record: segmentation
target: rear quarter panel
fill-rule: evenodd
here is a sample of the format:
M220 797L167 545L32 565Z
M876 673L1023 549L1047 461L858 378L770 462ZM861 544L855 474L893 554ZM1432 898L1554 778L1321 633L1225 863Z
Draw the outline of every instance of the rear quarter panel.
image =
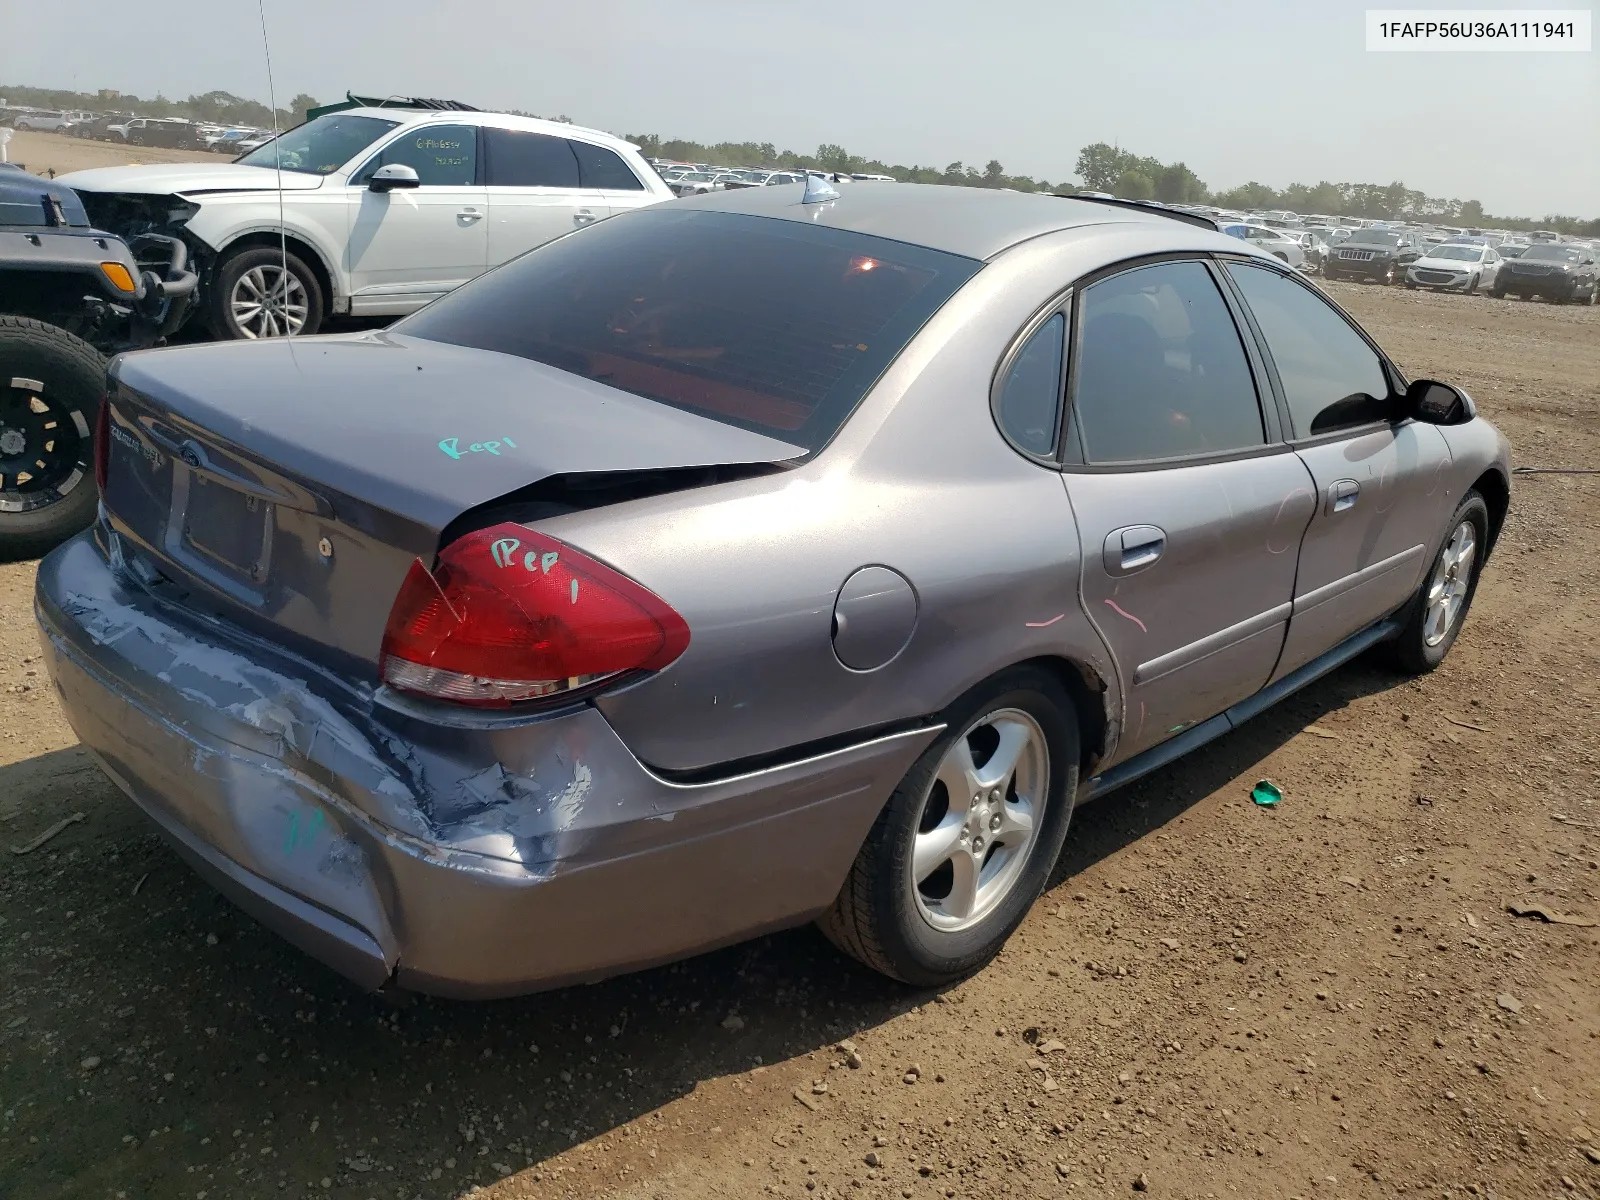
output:
M692 771L939 712L967 689L1010 664L1041 656L1065 658L1107 683L1104 699L1113 731L1122 707L1104 645L1078 608L1079 540L1059 475L1013 452L994 427L988 398L998 360L1030 316L1082 274L1115 259L1195 244L1189 227L1113 222L1039 237L996 258L953 298L893 364L830 446L793 472L553 519L540 527L615 565L664 597L691 626L692 644L673 666L596 702L635 754L655 768ZM919 602L915 632L897 658L873 672L856 672L843 667L831 649L833 604L841 585L860 566L889 565L912 582Z

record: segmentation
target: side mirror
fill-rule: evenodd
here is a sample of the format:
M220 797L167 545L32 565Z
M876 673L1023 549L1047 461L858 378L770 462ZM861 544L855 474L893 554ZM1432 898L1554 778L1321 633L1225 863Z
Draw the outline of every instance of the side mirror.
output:
M370 191L384 193L397 189L413 189L420 186L420 180L414 168L406 164L395 163L382 166L375 170L369 180L368 187Z
M1452 385L1434 380L1420 379L1412 382L1407 389L1404 408L1405 414L1423 422L1438 425L1454 425L1466 423L1476 416L1475 406L1467 393Z

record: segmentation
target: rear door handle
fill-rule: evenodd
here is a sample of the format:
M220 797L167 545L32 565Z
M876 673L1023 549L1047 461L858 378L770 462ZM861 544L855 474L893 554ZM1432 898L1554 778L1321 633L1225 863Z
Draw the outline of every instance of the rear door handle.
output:
M1332 515L1348 510L1356 504L1361 487L1357 481L1350 479L1336 480L1329 486L1327 498L1328 513Z
M1166 535L1159 527L1140 525L1113 530L1106 538L1103 549L1103 562L1108 575L1120 576L1136 572L1152 565L1159 560L1165 551Z
M481 211L475 208L470 207L466 207L459 210L457 215L461 219L470 223L479 220L483 215Z
M594 213L588 209L579 209L574 213L573 220L575 225L581 226L593 223L598 219Z

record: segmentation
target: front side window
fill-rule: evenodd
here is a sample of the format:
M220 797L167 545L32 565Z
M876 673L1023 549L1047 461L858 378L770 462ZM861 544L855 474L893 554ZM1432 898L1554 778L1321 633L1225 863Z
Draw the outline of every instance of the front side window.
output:
M569 144L579 163L581 186L587 189L642 191L644 186L619 155L609 149L575 140Z
M411 129L392 141L362 167L351 180L353 184L364 185L379 167L396 164L408 165L416 171L420 186L472 186L477 178L477 127L462 125L429 125Z
M528 131L486 127L484 131L486 179L488 186L515 187L543 187L576 189L580 186L578 160L566 139Z
M1191 261L1163 263L1135 269L1096 283L1084 291L1080 306L1080 344L1073 407L1089 463L1106 464L1222 453L1263 445L1265 434L1253 376L1233 317L1205 264Z
M1281 381L1296 436L1307 437L1384 420L1390 416L1390 385L1382 361L1362 336L1331 305L1312 289L1270 269L1237 262L1227 264L1262 332Z
M820 225L668 206L651 206L555 240L463 286L391 328L393 333L520 356L659 402L816 450L829 440L886 368L936 311L983 265L969 258Z
M1062 376L1066 325L1066 315L1057 312L1043 323L1030 337L1012 361L999 393L996 416L1002 430L1010 440L1027 453L1046 457L1055 450L1064 380Z
M341 113L322 116L286 132L237 160L239 163L270 168L280 166L285 170L311 174L326 175L340 168L368 146L398 125L398 121Z

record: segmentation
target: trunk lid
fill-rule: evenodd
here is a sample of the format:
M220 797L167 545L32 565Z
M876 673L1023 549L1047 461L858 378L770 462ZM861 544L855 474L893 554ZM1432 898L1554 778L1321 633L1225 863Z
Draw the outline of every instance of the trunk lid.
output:
M465 513L555 475L580 475L779 462L803 453L793 445L660 404L522 358L381 333L188 347L121 356L110 370L110 471L105 503L110 524L159 572L180 586L200 585L205 596L245 624L292 642L375 664L387 613L413 557L432 564L443 531Z

